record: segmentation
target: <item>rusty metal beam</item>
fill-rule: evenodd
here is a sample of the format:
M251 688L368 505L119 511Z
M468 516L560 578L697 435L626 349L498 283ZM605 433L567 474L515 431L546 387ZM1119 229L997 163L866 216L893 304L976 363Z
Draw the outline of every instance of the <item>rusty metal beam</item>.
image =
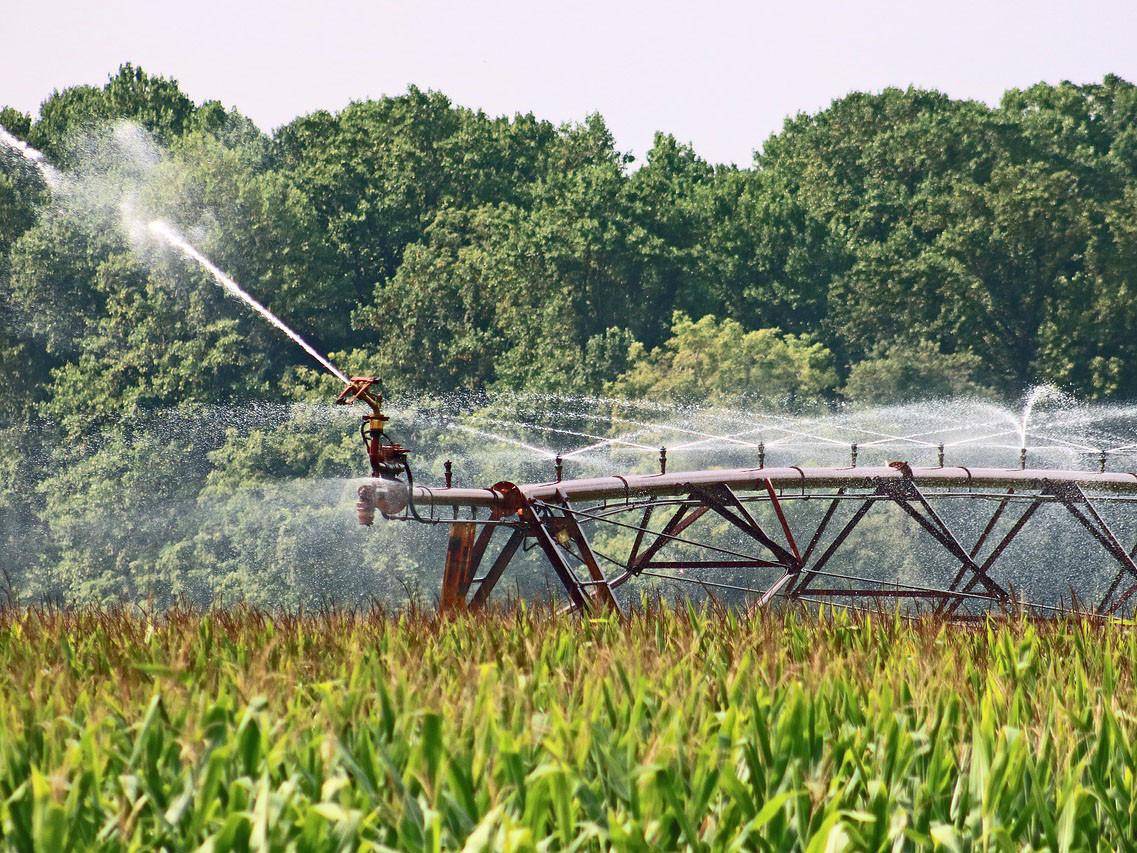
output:
M484 606L490 594L506 568L525 538L525 532L520 529L514 529L495 561L485 576L481 579L478 587L468 604L469 610L479 610Z
M692 495L701 499L707 507L758 542L775 556L778 564L787 567L800 568L800 557L774 541L761 527L729 487L721 485L713 488L699 487L693 489Z
M589 609L597 603L619 610L613 590L639 574L712 588L734 589L758 596L758 608L780 595L793 599L842 598L936 600L938 613L964 619L966 599L986 608L1009 600L1009 593L995 577L992 569L1044 503L1058 502L1119 565L1096 611L1105 617L1132 603L1137 593L1137 565L1083 489L1084 484L1137 496L1137 475L1110 475L1100 482L1086 472L1060 472L1056 481L1042 476L1053 472L1010 472L1005 482L987 470L932 477L919 468L909 477L905 467L888 469L885 477L864 477L882 469L793 469L796 480L773 469L749 472L745 497L732 488L735 472L695 472L620 478L619 504L576 507L568 496L593 493L604 479L558 482L550 500L528 498L546 486L497 485L489 521L464 519L451 523L440 605L442 611L481 608L526 538L534 538L566 590L572 609ZM848 577L849 587L816 584L820 577L843 578L826 569L876 502L893 503L957 563L943 590L868 577ZM938 487L999 484L1007 493L975 495L999 502L969 549L941 512L944 492L924 494L920 484ZM710 511L762 547L735 550L682 535ZM801 521L786 511L778 489L792 484L794 501L822 496L827 506L803 551L799 549L793 530ZM635 532L627 561L596 552L581 523L586 520ZM511 527L511 535L489 571L481 578L475 577L497 526ZM727 582L744 576L707 574L711 571L757 572L764 569L780 569L771 583L768 575L754 587ZM823 543L843 500L861 501L830 543ZM768 502L781 530L764 527L751 504ZM1018 501L1026 504L987 555L982 556ZM661 531L650 529L653 517L667 505L676 507ZM599 564L601 557L624 569L619 575L607 579ZM660 559L662 551L673 542L686 546L674 559ZM620 522L619 512L636 512L641 524ZM509 509L500 486L513 489ZM960 498L972 493L956 491L945 497ZM815 494L836 484L836 493ZM646 479L655 484L650 488L638 488ZM1047 605L1027 602L1030 607L1049 609Z
M736 491L751 492L765 489L768 480L775 489L861 488L869 481L901 481L905 475L894 467L872 467L854 468L780 468L709 470L647 475L642 474L591 478L519 486L526 498L535 501L554 501L559 493L575 503L583 502L687 494L692 487L725 485ZM951 467L921 468L912 468L911 481L921 488L959 487L1040 490L1048 483L1066 483L1108 493L1137 495L1137 473L1032 469L1020 470ZM500 504L504 496L494 489L446 488L417 485L413 490L414 503L422 510L435 506L491 507ZM405 487L375 478L371 483L379 490Z
M490 515L489 524L484 524L475 537L475 525L451 523L441 591L439 609L444 612L453 609L464 609L469 588L496 528L495 522L499 521L505 512L496 506Z
M444 567L439 604L440 613L464 609L465 599L462 589L464 577L469 573L471 577L476 566L472 564L477 531L472 525L451 524Z
M576 544L579 557L587 569L594 584L593 589L596 598L602 603L622 617L624 614L603 572L600 568L587 537L576 518L570 511L571 508L566 500L564 504L565 511L561 517L572 542Z

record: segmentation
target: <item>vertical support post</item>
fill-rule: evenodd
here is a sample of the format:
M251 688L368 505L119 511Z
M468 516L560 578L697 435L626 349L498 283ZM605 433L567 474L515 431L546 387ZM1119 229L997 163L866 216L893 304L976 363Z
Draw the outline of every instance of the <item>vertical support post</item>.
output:
M472 524L451 523L439 603L439 612L451 612L465 609L465 598L462 590L464 578L468 575L472 578L473 567L470 565L473 557L476 540L476 526Z
M439 602L439 612L466 609L466 597L478 567L494 533L495 524L486 524L477 532L477 525L452 521L451 525ZM490 514L490 522L501 519L502 511L496 507Z

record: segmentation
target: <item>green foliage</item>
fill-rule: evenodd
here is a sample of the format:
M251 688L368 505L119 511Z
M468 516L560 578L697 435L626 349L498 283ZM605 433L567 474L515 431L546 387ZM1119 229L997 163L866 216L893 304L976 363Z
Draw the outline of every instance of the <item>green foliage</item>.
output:
M28 133L28 141L63 166L74 165L82 153L71 148L81 133L117 119L129 119L144 127L163 142L171 142L190 128L196 109L191 99L182 92L176 82L163 77L147 75L142 69L127 63L122 65L101 89L94 86L78 86L55 92L41 104L39 117Z
M878 356L860 361L851 368L847 381L841 392L845 399L863 406L882 405L928 399L972 396L991 397L994 391L982 381L987 370L981 358L970 352L943 354L931 341L922 340L913 342L895 344Z
M613 619L580 620L524 609L440 622L409 614L326 612L296 615L258 611L170 612L160 617L122 611L4 611L0 616L0 837L9 849L406 849L964 850L977 849L1132 850L1137 836L1133 706L1135 640L1123 627L1073 620L1042 626L1003 620L970 630L931 621L792 613L740 621L729 615L655 607L623 624Z
M808 337L782 334L779 329L762 329L748 332L738 323L729 319L721 321L710 315L696 321L678 311L673 318L672 336L661 346L649 352L640 344L634 344L629 355L630 368L612 383L611 391L619 397L683 401L744 397L761 398L780 402L812 398L833 385L836 378L829 351Z
M1029 384L1048 381L1087 399L1137 397L1137 87L1119 78L1009 90L997 108L916 89L850 94L815 114L795 116L762 146L751 169L715 166L664 132L636 169L598 114L560 127L529 114L493 118L423 89L299 117L270 135L216 101L194 102L175 82L126 64L101 85L52 92L35 117L0 109L0 124L41 149L72 178L65 192L52 195L22 157L0 157L0 423L6 456L0 470L4 539L19 588L41 594L147 596L147 585L196 571L193 596L235 590L255 598L280 583L299 601L318 598L321 570L298 534L276 537L273 555L240 550L242 539L271 530L255 509L269 495L282 530L302 515L288 484L349 473L347 450L312 423L215 431L193 443L194 473L171 500L188 502L199 522L234 513L201 536L170 520L168 548L131 547L95 532L89 540L64 528L95 529L98 507L143 507L152 484L141 468L159 464L162 441L149 448L133 438L132 425L169 412L192 413L238 401L324 401L336 388L292 343L231 300L185 259L141 249L122 209L170 220L263 303L351 373L383 375L394 393L503 390L695 400L755 396L801 404L845 398L859 405L954 394L1017 396ZM29 549L17 541L51 528L59 541ZM38 473L49 459L87 476ZM128 484L121 496L94 481L103 476ZM397 575L395 558L376 557L374 565ZM57 543L73 562L53 569ZM317 433L328 455L304 449ZM144 581L123 583L114 573L128 570Z

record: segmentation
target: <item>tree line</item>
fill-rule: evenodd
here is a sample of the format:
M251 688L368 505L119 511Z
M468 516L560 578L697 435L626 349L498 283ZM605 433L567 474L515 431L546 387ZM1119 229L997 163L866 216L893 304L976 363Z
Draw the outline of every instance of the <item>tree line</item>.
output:
M74 532L77 505L120 502L135 482L140 496L159 449L131 439L133 426L157 412L257 400L324 398L330 386L288 341L237 308L183 263L142 258L121 224L121 200L98 189L137 179L138 203L178 223L215 261L348 372L381 373L393 393L501 389L683 400L737 397L861 404L960 394L1013 398L1032 383L1049 382L1089 399L1137 398L1137 87L1119 78L1008 90L996 107L918 89L849 94L818 113L793 116L742 166L707 163L692 147L662 132L640 164L619 149L600 115L560 126L529 113L500 118L453 104L444 94L412 87L404 94L304 115L268 134L217 101L195 102L174 82L125 64L103 84L52 92L35 117L3 108L0 123L66 171L88 175L89 199L62 206L16 157L0 157L0 497L10 555L30 524L58 544L49 565L100 563L112 578L105 593L139 594L142 587L115 579L174 558L157 531L150 550L107 556ZM253 432L179 436L177 452L202 464L167 497L192 501L229 483L346 469L347 457L273 456L257 446ZM125 121L146 131L138 140L106 145ZM70 463L48 483L37 473L48 458ZM180 543L204 563L209 543ZM99 477L120 485L100 499Z

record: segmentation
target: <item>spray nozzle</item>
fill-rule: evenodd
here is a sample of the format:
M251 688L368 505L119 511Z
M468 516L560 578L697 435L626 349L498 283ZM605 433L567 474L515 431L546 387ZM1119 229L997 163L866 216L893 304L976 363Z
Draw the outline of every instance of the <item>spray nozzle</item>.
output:
M350 378L345 388L334 401L338 405L351 405L361 400L371 407L375 416L387 421L380 411L383 399L381 379L374 377L357 377Z
M385 428L389 418L382 413L383 398L380 379L373 377L352 377L335 402L339 405L350 405L360 401L368 405L372 411L362 416L361 433L369 458L372 476L390 481L395 480L407 470L407 450L386 435ZM407 505L401 490L397 490L400 498L386 507L381 500L377 504L386 515L392 515L402 510Z

